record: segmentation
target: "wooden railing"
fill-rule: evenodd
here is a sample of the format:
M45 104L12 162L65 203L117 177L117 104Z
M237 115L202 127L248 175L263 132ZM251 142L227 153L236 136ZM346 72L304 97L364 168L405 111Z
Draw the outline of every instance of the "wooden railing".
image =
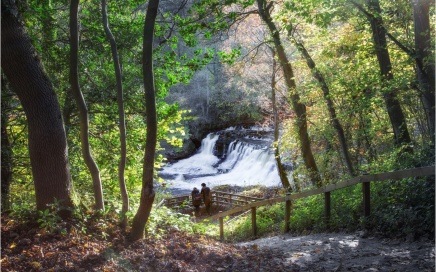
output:
M370 215L370 182L392 180L396 180L406 178L424 176L435 176L435 165L431 166L413 169L401 170L393 172L366 175L353 178L349 180L335 184L331 184L318 188L294 194L290 194L283 197L263 200L249 203L214 215L207 219L212 220L219 219L220 229L220 239L223 240L224 236L223 221L224 217L243 211L251 209L252 225L252 230L253 236L257 236L256 215L256 208L265 205L270 205L281 202L285 202L285 232L289 232L289 226L291 210L291 201L294 200L306 197L320 194L324 194L325 199L324 203L325 209L325 218L327 225L330 220L330 206L331 208L330 192L347 187L362 183L363 193L363 215L366 217Z
M247 196L231 193L219 191L211 191L212 198L211 196L212 205L215 204L225 205L231 207L241 207L254 202L264 200L261 198ZM189 206L192 202L191 194L183 195L165 199L164 205L171 208L179 207L183 203L189 203Z
M212 191L212 204L215 203L232 207L234 206L239 207L244 206L247 204L263 200L262 198L259 198L247 196L231 193L219 191Z
M166 198L164 203L162 204L170 208L173 208L178 207L182 204L184 203L191 202L192 201L191 196L192 195L182 195L178 196L170 198Z

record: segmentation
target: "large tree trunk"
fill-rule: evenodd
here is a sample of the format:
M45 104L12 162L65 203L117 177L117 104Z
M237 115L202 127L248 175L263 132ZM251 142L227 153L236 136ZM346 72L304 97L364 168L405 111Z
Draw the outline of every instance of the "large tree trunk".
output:
M361 5L353 1L351 1L359 10L363 12L368 19L371 25L374 47L379 65L382 84L382 89L387 89L383 91L383 95L394 134L395 143L398 147L404 144L409 144L411 140L408 130L406 120L397 97L397 90L390 87L390 82L393 78L392 67L386 39L386 30L383 25L383 21L381 15L381 8L378 0L368 0L367 2L369 10L368 12L363 9ZM412 151L409 147L407 150Z
M318 70L312 58L304 46L304 44L293 39L294 43L295 43L297 48L300 52L305 60L312 73L313 77L317 80L323 92L324 98L327 102L327 106L331 121L337 133L340 144L343 157L350 175L353 176L355 175L353 166L349 152L348 147L343 128L338 119L336 113L334 105L332 100L330 97L330 91L322 73Z
M156 150L157 132L157 118L155 96L154 78L152 53L153 45L154 28L159 2L159 0L150 0L149 2L144 25L143 48L143 54L142 58L143 64L143 71L146 107L146 113L147 131L145 151L143 167L143 174L141 195L139 208L133 220L130 238L132 240L143 239L145 227L150 214L155 195L153 183L154 175L154 163Z
M305 105L301 103L299 95L296 91L296 85L291 64L286 55L280 39L279 32L271 18L270 13L270 9L273 4L272 2L267 6L264 0L257 0L259 10L259 14L264 22L266 23L273 38L274 43L282 68L288 90L294 111L297 117L296 124L298 129L301 154L303 158L305 165L308 170L311 181L315 186L320 187L322 184L314 157L311 148L310 140L307 129L306 109Z
M115 38L110 30L108 21L107 10L107 5L106 0L102 0L102 14L103 24L106 34L111 46L112 58L113 56L117 85L117 100L119 120L120 142L121 147L120 154L120 160L118 166L118 173L119 185L122 198L121 223L123 228L127 227L127 218L126 214L129 209L129 201L124 175L126 163L126 155L127 151L126 144L126 134L125 115L124 106L123 91L121 71Z
M280 155L279 142L279 131L280 123L278 115L277 107L276 102L276 78L277 64L275 56L275 50L271 48L273 59L273 63L271 81L271 100L273 109L274 123L274 146L276 163L280 179L284 188L285 188L290 192L292 192L292 188L289 181L287 174L282 164Z
M434 56L432 51L430 22L429 17L429 8L433 1L427 0L412 0L414 19L415 50L416 57L421 61L417 67L417 74L418 80L423 91L421 96L426 114L430 133L430 139L434 144L435 130L435 77Z
M79 47L78 24L78 16L79 0L71 0L70 13L70 78L71 90L75 99L79 113L80 125L80 134L82 153L85 162L91 174L93 182L93 187L96 209L99 210L104 210L103 194L99 170L93 158L90 150L89 135L88 110L82 93L80 89L78 71L78 51Z
M29 142L29 151L35 190L37 209L46 210L48 204L53 204L57 200L65 207L72 207L70 196L71 186L67 155L67 142L62 120L62 116L56 95L49 79L45 73L41 62L26 31L19 21L15 4L2 0L1 27L1 48L2 68L13 90L19 98L25 112L28 124ZM65 210L60 215L67 216L71 213Z

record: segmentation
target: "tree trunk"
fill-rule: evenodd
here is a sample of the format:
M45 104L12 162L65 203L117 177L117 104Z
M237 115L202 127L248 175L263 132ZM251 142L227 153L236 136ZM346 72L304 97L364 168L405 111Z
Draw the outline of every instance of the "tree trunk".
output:
M343 128L338 119L336 113L334 105L332 100L330 97L330 93L329 88L325 80L323 75L317 68L315 63L310 55L304 46L302 42L297 42L294 38L293 40L297 48L300 52L305 60L312 73L312 75L318 82L323 92L324 98L327 102L327 106L331 121L335 129L338 136L341 148L342 154L346 164L348 171L351 176L355 175L353 166L349 152L348 147Z
M145 151L143 167L143 174L141 195L139 208L133 220L130 238L132 240L142 239L144 236L144 230L151 210L155 195L153 184L154 174L154 162L156 150L157 132L157 118L155 96L154 78L152 52L155 21L159 4L159 0L150 0L149 2L144 25L143 48L143 54L142 58L143 64L143 71L146 107L146 113L147 131Z
M56 200L61 202L62 206L72 208L72 202L70 196L71 187L67 153L67 145L65 131L63 126L61 110L55 93L48 77L26 31L19 21L16 6L8 1L3 0L1 18L1 48L2 68L9 82L12 89L18 96L25 112L28 124L29 142L29 151L35 190L37 209L46 210L48 204L53 204ZM62 210L61 216L70 216L69 210Z
M126 134L125 115L124 106L123 91L121 71L118 53L117 52L117 47L115 39L109 27L107 12L107 5L106 0L102 0L102 16L104 29L111 46L112 55L114 62L114 67L116 76L117 86L117 100L119 120L120 140L121 149L120 152L120 159L118 167L118 173L119 185L122 198L121 223L123 228L127 227L127 218L126 214L129 209L129 201L124 175L126 163L126 155L127 151L126 142Z
M397 90L390 87L390 82L393 78L392 67L386 39L386 30L383 25L383 21L381 15L381 8L378 0L367 0L369 12L364 11L360 5L353 1L351 1L355 6L365 14L371 24L373 40L377 58L379 65L382 83L383 95L392 127L394 132L395 143L398 147L404 144L409 144L411 140L408 130L406 120L397 97ZM411 149L407 147L407 151L411 151Z
M272 53L273 59L273 63L271 81L271 92L272 96L271 100L273 109L274 123L274 147L276 163L280 179L284 188L285 188L290 192L292 192L292 188L289 181L287 174L281 162L280 152L279 147L279 130L280 122L278 117L276 101L276 80L275 80L277 68L277 63L275 57L275 50L272 48L270 48Z
M293 107L293 109L297 117L296 124L298 129L301 154L303 158L305 165L308 170L311 181L315 186L320 187L322 184L314 157L311 148L310 140L307 129L306 109L305 105L301 103L299 95L296 91L296 85L291 64L288 59L282 46L279 33L274 23L273 22L269 12L273 2L266 6L265 0L257 0L259 10L259 14L268 27L272 36L277 53L282 67L285 80Z
M5 83L7 79L3 78L3 74L2 72L1 87L2 92L1 103L1 207L2 211L8 210L10 206L9 195L10 190L10 186L12 179L12 148L10 143L7 128L8 130L8 126L10 114L10 98L5 96L10 94L9 90Z
M417 65L417 78L423 91L421 95L427 119L430 135L430 139L434 144L435 130L435 76L434 57L432 52L431 37L430 32L431 34L429 15L430 6L432 1L426 0L412 0L414 18L415 50L416 58L421 60L421 65Z
M96 209L99 210L104 210L103 195L99 169L98 168L93 158L90 150L89 137L88 110L82 93L80 89L78 71L78 51L79 47L78 24L78 16L79 0L71 0L70 13L70 78L71 90L75 99L79 113L80 125L80 134L82 153L85 162L91 174L93 182L93 187Z

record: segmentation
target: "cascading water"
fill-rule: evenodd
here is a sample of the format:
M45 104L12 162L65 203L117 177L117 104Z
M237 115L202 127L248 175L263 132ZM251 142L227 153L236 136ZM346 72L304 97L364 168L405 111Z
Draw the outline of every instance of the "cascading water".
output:
M163 168L159 175L165 178L170 184L171 188L174 192L185 193L190 192L193 187L199 187L202 182L206 183L210 188L219 185L229 185L244 186L261 184L269 187L274 186L281 186L273 151L270 147L272 140L267 138L247 136L231 141L221 159L214 155L215 147L220 135L211 133L203 140L198 153L186 159L184 159Z
M209 134L206 138L202 140L202 143L198 153L186 159L181 160L169 166L165 167L160 173L162 175L210 175L218 173L218 170L214 166L219 162L219 158L214 155L213 152L215 144L219 137L219 135Z

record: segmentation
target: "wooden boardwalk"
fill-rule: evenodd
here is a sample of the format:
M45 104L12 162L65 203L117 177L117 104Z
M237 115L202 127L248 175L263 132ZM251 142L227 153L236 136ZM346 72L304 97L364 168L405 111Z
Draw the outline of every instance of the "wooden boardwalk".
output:
M212 190L211 192L212 198L212 205L217 204L225 206L229 208L242 207L246 205L254 202L264 200L261 198L251 197L238 194ZM164 199L166 200L162 204L170 208L177 208L184 205L192 205L192 198L191 194L182 195Z

